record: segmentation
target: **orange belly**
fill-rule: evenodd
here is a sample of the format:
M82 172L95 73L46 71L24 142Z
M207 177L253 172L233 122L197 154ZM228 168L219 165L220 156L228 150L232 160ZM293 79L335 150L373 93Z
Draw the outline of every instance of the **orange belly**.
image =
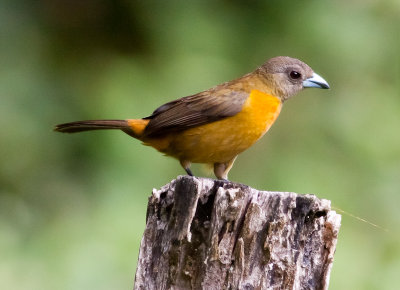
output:
M167 155L174 157L180 160L186 160L195 163L221 163L229 161L252 145L265 134L279 115L281 108L281 102L279 98L269 95L257 90L252 90L248 98L244 104L241 112L231 117L218 121L196 127L161 138L146 140L145 144L153 147Z

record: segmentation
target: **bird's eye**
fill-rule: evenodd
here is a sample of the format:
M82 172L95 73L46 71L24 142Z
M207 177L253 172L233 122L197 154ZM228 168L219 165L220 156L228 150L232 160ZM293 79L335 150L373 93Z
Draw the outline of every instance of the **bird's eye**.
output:
M289 74L292 79L298 79L302 76L301 75L299 72L295 71L291 71L290 74Z

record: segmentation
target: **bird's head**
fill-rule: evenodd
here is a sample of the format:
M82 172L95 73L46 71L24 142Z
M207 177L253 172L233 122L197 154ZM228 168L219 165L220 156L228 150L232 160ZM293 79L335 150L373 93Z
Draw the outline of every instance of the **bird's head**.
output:
M286 100L296 94L304 88L312 87L314 88L329 89L329 85L322 77L315 73L313 71L307 64L297 59L285 56L279 56L270 59L256 70L256 71L264 80L267 84L269 88L272 88L272 94L282 99L282 101Z

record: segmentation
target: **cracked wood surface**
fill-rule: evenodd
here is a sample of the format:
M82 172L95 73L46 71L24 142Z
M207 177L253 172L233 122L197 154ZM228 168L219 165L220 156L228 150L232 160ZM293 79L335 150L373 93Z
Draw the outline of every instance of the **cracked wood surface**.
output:
M149 200L146 222L146 227L141 243L134 289L327 289L340 225L341 216L330 209L330 201L317 198L313 195L300 195L295 193L259 191L242 184L180 175L176 180L153 192Z

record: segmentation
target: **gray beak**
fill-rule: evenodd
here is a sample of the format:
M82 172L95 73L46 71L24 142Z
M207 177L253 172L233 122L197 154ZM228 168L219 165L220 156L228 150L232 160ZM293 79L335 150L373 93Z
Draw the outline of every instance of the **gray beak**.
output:
M312 77L307 79L303 81L303 87L306 88L314 88L329 89L330 87L326 80L325 81L322 77L315 73L313 73Z

